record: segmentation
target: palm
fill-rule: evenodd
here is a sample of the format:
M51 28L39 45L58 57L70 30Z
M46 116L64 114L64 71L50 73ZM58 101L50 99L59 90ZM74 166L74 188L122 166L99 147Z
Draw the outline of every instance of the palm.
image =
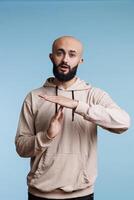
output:
M38 96L50 102L59 104L60 105L64 107L70 108L71 109L75 109L77 107L78 103L78 101L74 100L71 99L63 96L49 96L45 95L45 96L40 95Z
M52 118L50 122L50 123L48 131L49 136L52 137L52 138L57 136L61 131L63 119L63 111L62 113L63 107L60 107L58 111Z

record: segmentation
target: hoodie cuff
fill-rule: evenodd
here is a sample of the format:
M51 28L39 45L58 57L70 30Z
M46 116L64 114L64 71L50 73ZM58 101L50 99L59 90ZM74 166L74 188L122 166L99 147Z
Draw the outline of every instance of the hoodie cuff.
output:
M49 147L51 143L53 140L53 139L48 138L46 134L48 133L43 132L39 132L38 134L37 132L36 138L36 142L35 146L38 151L39 149Z
M81 101L80 102L79 100L78 105L75 110L75 113L77 113L83 116L83 118L86 114L87 115L89 109L89 105Z

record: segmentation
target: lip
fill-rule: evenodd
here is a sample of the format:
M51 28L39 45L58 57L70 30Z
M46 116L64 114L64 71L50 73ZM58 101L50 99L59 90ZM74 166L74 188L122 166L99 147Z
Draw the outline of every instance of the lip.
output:
M64 65L60 65L59 67L64 68L68 68L68 66L63 64Z
M69 71L69 68L67 66L63 65L59 67L59 69L61 72L65 72Z

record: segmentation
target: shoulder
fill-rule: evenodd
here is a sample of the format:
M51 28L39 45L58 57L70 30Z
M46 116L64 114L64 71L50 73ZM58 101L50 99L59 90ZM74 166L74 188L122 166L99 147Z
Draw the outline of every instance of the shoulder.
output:
M43 95L45 89L42 85L42 87L34 89L27 93L25 99L24 97L24 102L29 103L30 104L34 102L38 102L39 98L40 100L39 95Z
M95 95L102 95L107 94L107 92L100 88L92 86L90 91Z
M106 98L110 96L109 95L107 92L100 88L92 86L92 87L89 88L89 99L96 103L100 103L98 102L102 101L102 98L103 100L106 96Z

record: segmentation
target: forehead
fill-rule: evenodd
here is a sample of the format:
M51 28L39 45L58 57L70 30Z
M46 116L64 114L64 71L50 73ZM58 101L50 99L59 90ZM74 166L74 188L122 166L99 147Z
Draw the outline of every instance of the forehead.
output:
M81 42L78 41L78 40L71 38L62 38L57 40L56 40L53 45L53 51L58 51L56 50L62 49L66 51L75 51L77 53L81 53L82 51L82 46Z

